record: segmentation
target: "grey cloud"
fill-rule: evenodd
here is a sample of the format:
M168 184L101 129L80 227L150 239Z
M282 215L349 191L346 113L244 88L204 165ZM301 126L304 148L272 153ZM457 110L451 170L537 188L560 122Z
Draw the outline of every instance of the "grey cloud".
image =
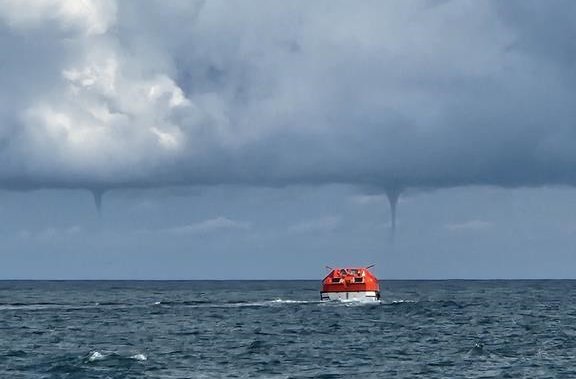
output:
M296 1L280 5L262 1L244 2L137 1L107 2L107 7L80 8L54 15L41 8L26 24L11 1L0 2L0 42L5 51L21 45L15 56L3 60L2 79L11 84L0 89L0 99L7 99L1 113L0 152L4 163L0 169L0 184L7 189L32 189L46 187L87 188L97 193L113 188L225 184L263 186L344 183L371 189L367 192L394 194L407 188L427 189L474 185L512 186L575 185L576 141L573 70L575 26L567 15L573 7L569 2L485 2L432 1L408 2ZM88 19L92 28L77 27ZM52 0L53 5L64 6L65 2ZM31 37L44 35L32 44Z

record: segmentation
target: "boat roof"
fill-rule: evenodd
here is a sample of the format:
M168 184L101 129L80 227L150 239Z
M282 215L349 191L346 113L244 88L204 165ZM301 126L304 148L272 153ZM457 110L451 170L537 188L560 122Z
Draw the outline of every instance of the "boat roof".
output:
M327 277L334 276L345 276L368 275L373 275L369 270L367 267L349 267L347 268L329 268L332 270L328 273Z
M343 270L348 272L359 271L369 271L370 268L374 266L363 267L359 267L355 266L357 267L326 267L332 271L341 271Z

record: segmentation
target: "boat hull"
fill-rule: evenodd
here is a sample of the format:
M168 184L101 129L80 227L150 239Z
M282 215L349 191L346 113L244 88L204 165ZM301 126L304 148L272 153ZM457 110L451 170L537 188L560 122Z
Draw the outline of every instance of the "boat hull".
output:
M345 292L321 292L321 301L344 301L348 300L355 301L377 301L380 299L380 295L379 291L357 291L351 292L351 291Z

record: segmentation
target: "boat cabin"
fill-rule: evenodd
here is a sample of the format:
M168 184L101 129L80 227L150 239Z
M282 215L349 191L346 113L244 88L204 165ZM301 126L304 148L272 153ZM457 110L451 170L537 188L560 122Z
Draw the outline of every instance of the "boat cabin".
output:
M324 279L322 283L321 300L335 300L358 299L368 299L379 300L380 296L378 279L366 268L333 268L330 272Z

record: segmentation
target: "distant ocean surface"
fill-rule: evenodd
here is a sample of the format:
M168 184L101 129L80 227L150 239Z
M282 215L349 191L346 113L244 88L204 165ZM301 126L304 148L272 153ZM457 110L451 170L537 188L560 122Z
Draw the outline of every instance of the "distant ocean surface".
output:
M289 281L89 282L0 282L0 378L17 379L163 378L168 379L201 378L548 378L576 378L576 281L382 281L382 303L319 303L319 281Z

